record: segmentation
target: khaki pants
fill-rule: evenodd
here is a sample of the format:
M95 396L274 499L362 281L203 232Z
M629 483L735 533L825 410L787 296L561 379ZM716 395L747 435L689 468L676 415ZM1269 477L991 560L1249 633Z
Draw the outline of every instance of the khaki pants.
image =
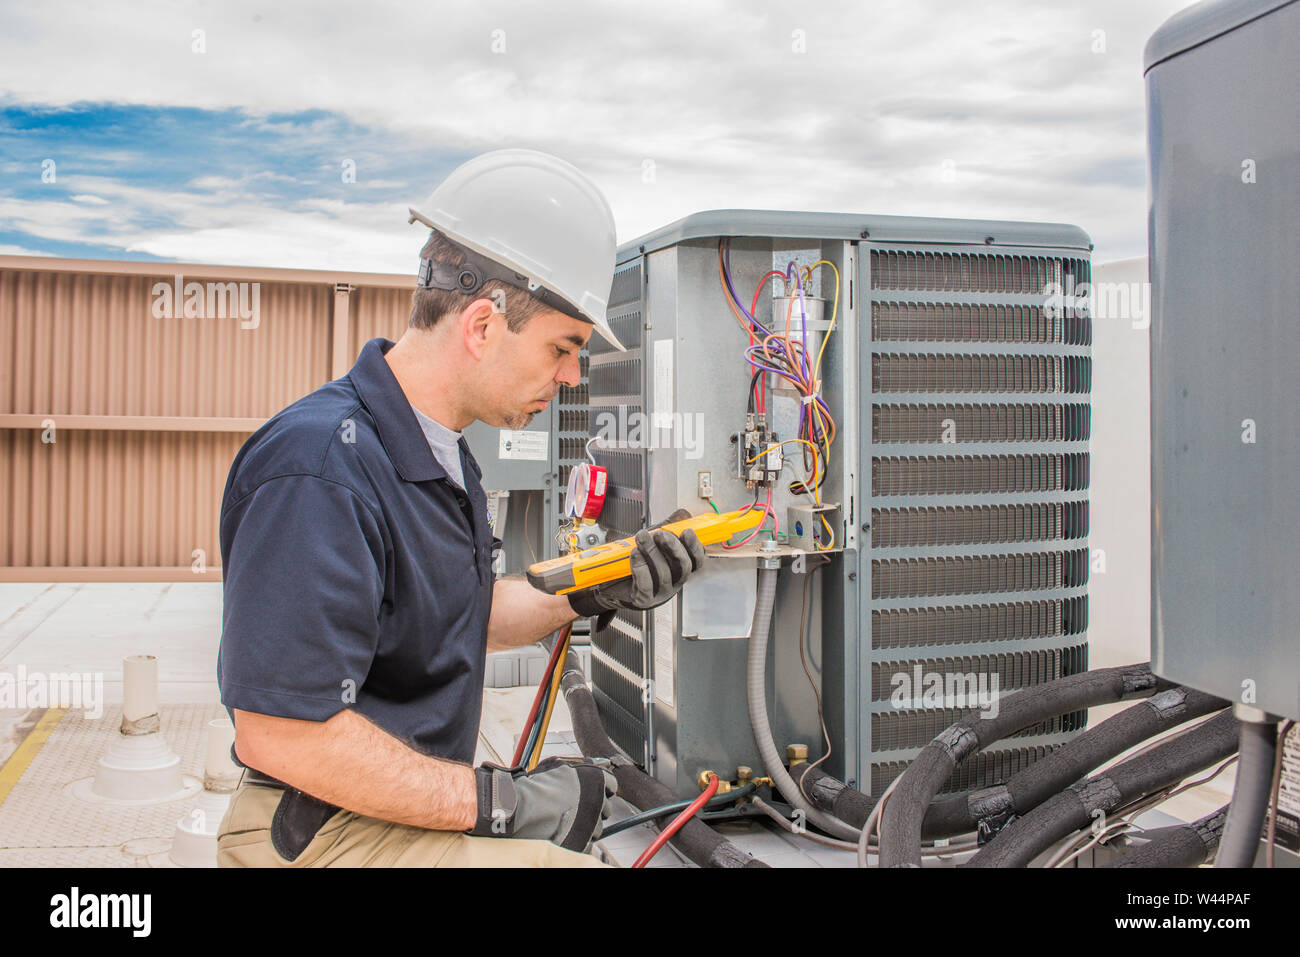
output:
M270 840L271 821L284 791L276 788L242 783L233 795L218 833L218 867L604 867L594 856L567 851L547 841L476 837L457 832L437 831L389 822L342 810L331 816L299 856L291 861L280 855Z

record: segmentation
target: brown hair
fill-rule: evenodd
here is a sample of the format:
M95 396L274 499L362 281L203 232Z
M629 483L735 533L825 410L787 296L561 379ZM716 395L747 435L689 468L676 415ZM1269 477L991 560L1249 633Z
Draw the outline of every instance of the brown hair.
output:
M413 295L409 325L414 328L429 329L445 316L459 314L473 299L457 291L417 287ZM532 317L549 309L547 305L527 292L495 279L487 281L473 298L487 298L496 302L499 298L493 294L499 290L503 293L507 327L512 332L519 332ZM422 249L419 257L455 266L461 264L465 258L463 249L434 230Z

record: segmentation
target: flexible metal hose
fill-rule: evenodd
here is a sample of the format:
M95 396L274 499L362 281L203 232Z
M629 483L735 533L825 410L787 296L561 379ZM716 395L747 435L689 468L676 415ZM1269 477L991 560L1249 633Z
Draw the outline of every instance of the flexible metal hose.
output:
M804 797L786 769L772 738L766 701L766 667L768 643L779 568L760 568L754 616L749 639L747 666L747 694L750 723L759 753L767 773L780 793L791 806L802 812L807 821L835 836L848 840L856 840L860 831L812 806Z

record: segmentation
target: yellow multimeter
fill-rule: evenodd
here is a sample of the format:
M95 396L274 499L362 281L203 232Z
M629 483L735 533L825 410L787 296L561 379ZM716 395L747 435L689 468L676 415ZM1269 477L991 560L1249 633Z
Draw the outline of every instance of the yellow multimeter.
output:
M534 587L551 594L562 594L631 576L630 556L636 545L634 537L619 540L531 565L527 570L527 578ZM759 526L767 515L763 508L751 508L716 514L711 512L660 526L679 536L688 529L693 530L704 546L726 541L738 532L748 532Z

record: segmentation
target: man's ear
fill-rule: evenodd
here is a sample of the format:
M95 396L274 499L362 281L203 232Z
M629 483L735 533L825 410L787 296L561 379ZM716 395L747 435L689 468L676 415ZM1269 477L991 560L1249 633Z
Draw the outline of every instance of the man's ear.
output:
M496 310L491 299L479 298L468 304L459 316L459 320L463 341L466 349L474 359L480 360L499 329L501 316Z

